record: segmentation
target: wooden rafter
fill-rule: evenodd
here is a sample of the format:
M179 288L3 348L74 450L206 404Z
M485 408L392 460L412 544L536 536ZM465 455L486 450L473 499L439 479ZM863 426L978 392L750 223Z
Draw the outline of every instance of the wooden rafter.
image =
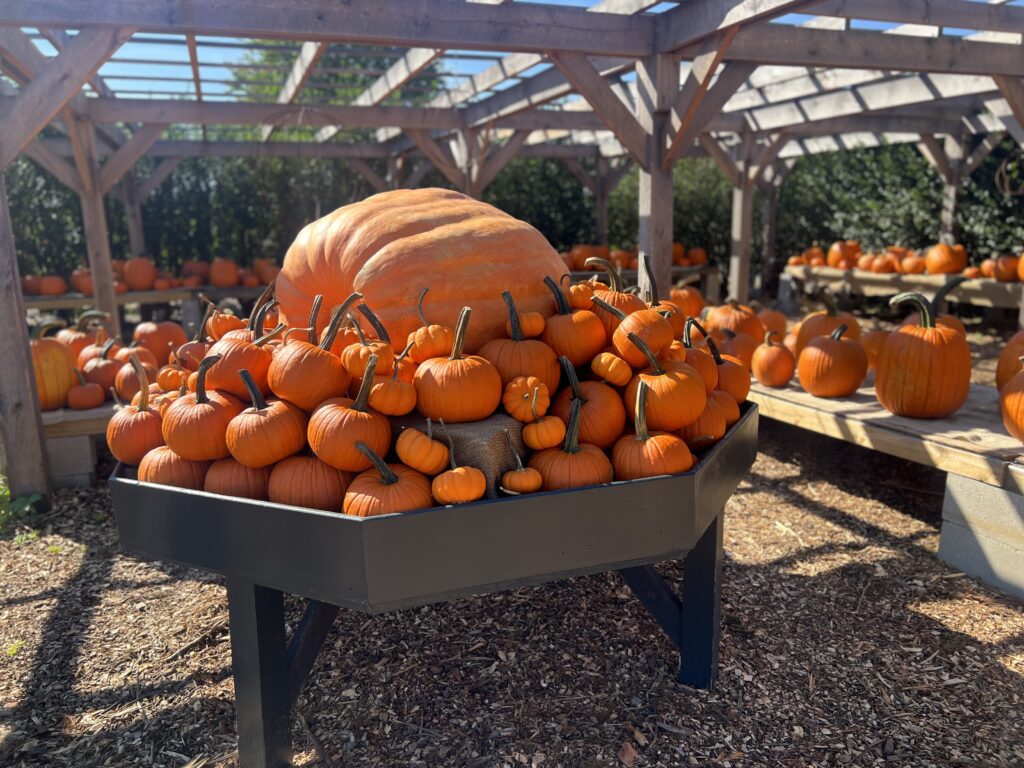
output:
M465 183L465 175L456 165L449 154L424 131L406 129L406 133L415 144L438 170L452 183L462 188Z
M278 104L290 104L294 103L303 87L312 73L327 47L327 43L306 41L302 45L282 88L278 95L276 100ZM260 141L268 141L276 127L273 123L261 126Z
M98 185L101 193L106 193L123 177L157 140L166 128L167 124L146 124L137 130L132 137L109 158L102 166L99 171Z
M162 160L139 185L138 192L140 199L144 200L162 184L173 172L182 161L182 157L169 157Z

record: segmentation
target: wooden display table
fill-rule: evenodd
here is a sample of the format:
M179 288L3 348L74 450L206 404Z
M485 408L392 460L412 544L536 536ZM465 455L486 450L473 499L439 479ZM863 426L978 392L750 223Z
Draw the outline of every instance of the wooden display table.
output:
M43 429L48 457L51 484L55 488L86 487L92 484L95 478L96 453L95 436L105 434L107 425L114 412L114 405L110 403L94 409L79 411L68 409L42 412Z
M935 420L916 420L891 415L878 404L872 385L865 386L849 399L815 398L795 385L779 390L753 385L749 398L758 405L762 416L935 468L947 473L940 556L955 567L1008 591L1024 596L1024 464L1024 446L1005 432L1000 415L997 391L992 387L972 384L967 403L951 418Z
M253 287L215 288L209 285L196 288L178 288L161 291L142 291L117 294L117 305L137 304L146 305L195 300L201 292L215 302L224 298L233 297L242 300L253 300L261 294L265 286ZM58 296L23 296L23 302L26 309L38 309L42 311L52 311L70 309L92 308L96 305L94 296L77 293L69 293Z
M717 265L706 264L701 266L672 268L672 280L674 284L679 282L698 283L702 294L710 302L717 303L720 297L721 283L720 273ZM573 282L587 280L596 275L600 278L605 274L601 271L574 271L570 272ZM627 285L636 285L638 281L638 270L622 270L621 275Z

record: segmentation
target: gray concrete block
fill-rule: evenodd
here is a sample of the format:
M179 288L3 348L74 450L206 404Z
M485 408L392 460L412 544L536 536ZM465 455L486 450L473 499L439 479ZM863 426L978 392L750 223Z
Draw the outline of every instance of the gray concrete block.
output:
M49 459L51 482L55 488L84 487L92 485L97 457L96 453L95 438L88 436L77 436L73 437L51 438L45 440Z
M1024 550L1024 497L1013 492L960 476L948 474L946 484L946 491L943 506L943 519L969 529L1017 550Z
M989 537L978 531L946 519L942 526L939 557L953 567L990 585L1017 597L1024 598L1024 549L1019 548Z

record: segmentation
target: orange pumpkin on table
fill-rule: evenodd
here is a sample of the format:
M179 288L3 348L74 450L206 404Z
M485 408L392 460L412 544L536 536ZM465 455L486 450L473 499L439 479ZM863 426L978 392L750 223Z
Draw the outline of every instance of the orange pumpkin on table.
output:
M550 392L558 388L560 369L556 355L548 345L541 341L533 338L527 338L522 329L521 316L510 292L504 290L501 295L506 305L508 314L507 326L509 330L508 338L499 338L488 341L479 349L479 356L490 362L500 375L503 387L518 376L534 376L542 380Z
M211 285L215 287L221 287L228 288L237 286L240 282L239 269L237 264L233 260L222 257L215 257L210 264L209 280Z
M605 453L596 445L580 442L580 426L582 399L572 398L563 446L546 448L535 452L529 459L528 465L542 476L542 489L547 491L573 488L610 482L613 478L613 467Z
M196 375L196 391L180 397L169 406L163 417L162 430L164 441L179 456L195 461L206 461L220 459L230 455L225 435L231 419L243 410L244 406L235 396L206 388L207 371L221 358L215 354L201 361Z
M362 472L372 465L366 453L358 448L357 443L362 442L378 454L386 454L391 445L391 425L387 418L369 408L368 402L377 365L377 355L371 355L355 400L343 397L326 400L315 409L308 422L307 436L310 447L318 458L336 469L352 472Z
M981 275L988 278L994 278L995 268L995 258L986 258L980 263L979 268ZM1020 266L1018 261L1018 270ZM1020 280L1020 276L1018 273L1018 277Z
M996 387L1001 390L1010 379L1022 369L1019 359L1024 353L1024 331L1018 331L1006 343L999 357L996 370Z
M40 410L45 411L55 410L64 407L69 392L76 382L73 360L68 348L55 339L46 337L45 333L57 325L53 323L43 323L34 330L30 343L30 348L35 382Z
M130 291L144 291L152 289L158 273L157 269L150 258L141 256L131 258L124 262L123 272L124 276L124 282Z
M1024 371L1019 370L1005 385L1000 392L1000 407L1004 425L1008 433L1019 441L1024 442ZM1024 358L1019 358L1018 366L1024 365Z
M39 294L46 296L51 296L62 295L68 292L69 286L65 279L58 275L44 275L40 280L39 285Z
M671 289L669 299L680 308L685 318L699 316L705 305L704 297L698 289L692 286L679 286Z
M605 384L593 381L580 382L569 359L563 356L560 361L569 385L557 395L549 412L567 426L573 405L578 400L581 406L578 428L580 440L602 449L610 447L622 433L626 422L626 413L623 401L617 391ZM542 430L547 431L547 418L541 418L535 423L539 429L530 431L540 437ZM527 445L534 447L528 439Z
M138 468L137 476L139 481L194 490L203 490L205 478L210 462L206 461L193 461L180 457L165 445L150 450L143 458Z
M107 424L106 435L107 444L113 456L119 461L136 467L148 452L164 443L162 432L162 420L160 414L149 406L149 383L147 374L137 357L133 355L130 362L131 368L136 376L140 395L137 406L129 405L116 412Z
M781 388L786 386L792 378L795 370L795 362L791 353L782 345L772 340L779 335L774 331L767 331L762 343L754 351L751 362L751 372L760 384L774 388Z
M764 337L765 329L764 325L751 307L739 304L735 299L728 299L724 305L710 308L703 321L703 326L713 333L716 331L728 329L738 334L743 333L756 340Z
M1018 280L1018 258L1010 255L999 256L995 261L993 275L998 282L1013 282Z
M188 338L184 330L179 324L169 321L161 322L145 322L138 324L133 332L133 339L152 353L158 362L166 361L170 352L177 349L188 342Z
M830 335L813 337L801 352L797 362L797 373L800 384L809 393L817 397L846 397L852 394L859 388L867 373L867 356L860 344L854 340L842 338L847 326L840 323Z
M293 506L341 512L345 493L353 477L350 473L335 469L313 457L299 455L289 457L276 464L272 469L268 484L268 497L271 502Z
M942 243L930 246L925 256L927 274L951 274L960 273L967 265L967 255L962 246L953 246Z
M876 366L878 355L882 346L890 333L884 330L873 330L860 335L859 341L867 356L869 370L874 370Z
M846 326L846 336L850 339L857 339L860 335L860 328L857 320L851 313L839 311L831 294L825 290L821 290L818 295L820 301L825 304L825 310L810 313L802 320L796 332L796 346L794 356L798 361L801 352L812 338L829 335L841 324Z

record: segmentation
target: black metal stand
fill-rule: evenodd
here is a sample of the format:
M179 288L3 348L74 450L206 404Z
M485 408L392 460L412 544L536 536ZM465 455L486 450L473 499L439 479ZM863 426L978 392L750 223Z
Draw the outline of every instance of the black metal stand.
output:
M290 717L293 707L340 609L324 602L310 600L290 643L286 647L284 633L283 592L233 577L227 580L240 762L241 768L285 768L291 765ZM694 547L683 559L684 578L681 596L677 596L667 581L650 564L618 570L621 576L681 652L679 682L690 686L709 689L715 680L718 660L722 547L722 512L714 517Z

